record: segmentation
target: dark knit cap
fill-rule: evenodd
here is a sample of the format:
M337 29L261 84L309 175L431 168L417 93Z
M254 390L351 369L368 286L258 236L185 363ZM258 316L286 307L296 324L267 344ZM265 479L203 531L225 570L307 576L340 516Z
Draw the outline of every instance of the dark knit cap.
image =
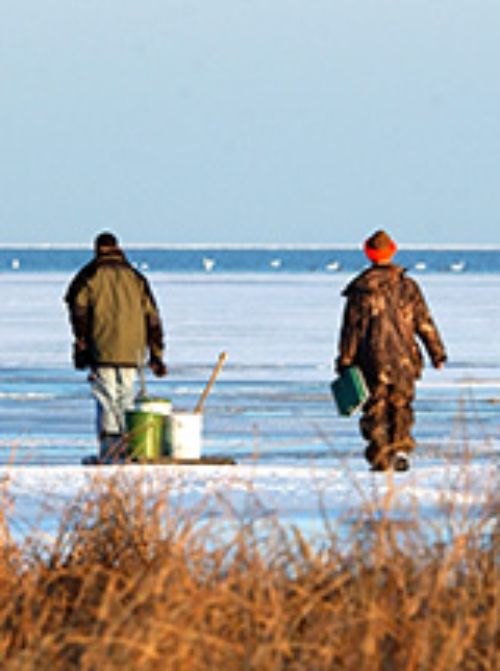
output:
M96 251L106 247L118 247L118 240L114 234L108 231L104 231L97 236L94 241L94 247Z

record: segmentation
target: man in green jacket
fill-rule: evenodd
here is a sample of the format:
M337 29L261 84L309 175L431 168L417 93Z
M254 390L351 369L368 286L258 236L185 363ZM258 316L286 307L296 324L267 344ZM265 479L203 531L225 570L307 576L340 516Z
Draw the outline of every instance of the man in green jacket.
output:
M372 265L357 276L342 292L347 299L340 335L336 368L338 372L347 367L357 365L363 373L370 391L370 397L363 406L360 424L361 433L368 443L365 455L373 470L405 470L409 467L408 454L416 445L411 432L414 420L412 405L415 394L415 383L423 368L423 358L416 337L422 342L434 366L440 369L446 360L445 348L421 291L416 282L408 276L403 268L391 262L397 248L395 243L385 231L377 231L365 241L364 250Z
M134 384L138 366L142 366L149 350L149 365L155 375L161 377L168 373L163 360L164 348L162 324L157 306L146 278L129 264L114 234L103 231L94 241L95 258L78 272L69 285L65 296L74 337L73 356L74 364L77 369L90 369L89 379L97 404L97 428L100 445L100 457L105 460L111 457L118 447L125 427L125 411L133 406Z

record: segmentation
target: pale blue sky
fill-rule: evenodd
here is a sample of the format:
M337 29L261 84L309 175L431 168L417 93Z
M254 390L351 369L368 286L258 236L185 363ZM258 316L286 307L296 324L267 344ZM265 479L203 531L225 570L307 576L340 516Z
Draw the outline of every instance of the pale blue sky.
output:
M102 227L117 231L124 242L356 243L374 228L385 227L403 243L500 243L500 0L0 0L0 242L88 242Z

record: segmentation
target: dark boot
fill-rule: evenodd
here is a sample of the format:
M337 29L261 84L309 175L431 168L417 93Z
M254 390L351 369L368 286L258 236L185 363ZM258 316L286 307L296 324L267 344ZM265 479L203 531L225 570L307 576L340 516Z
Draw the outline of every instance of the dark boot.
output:
M399 451L393 455L392 462L392 467L394 471L400 472L404 472L409 470L410 466L410 462L406 453L407 452Z
M123 436L119 433L107 433L103 432L100 436L99 453L99 462L105 464L110 464L123 462L124 458L123 441Z
M410 466L410 462L408 457L409 453L413 451L415 447L415 440L409 435L402 440L393 443L394 450L392 460L392 468L396 471L401 472L409 470Z

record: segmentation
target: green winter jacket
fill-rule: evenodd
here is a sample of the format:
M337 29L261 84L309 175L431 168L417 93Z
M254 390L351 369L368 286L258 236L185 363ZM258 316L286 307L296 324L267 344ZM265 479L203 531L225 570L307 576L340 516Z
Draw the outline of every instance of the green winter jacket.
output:
M135 367L143 363L148 348L150 353L150 361L163 359L163 334L159 313L149 285L145 277L131 266L119 248L109 248L101 252L77 274L70 284L65 296L77 348L84 352L86 364L91 367L100 366L116 366Z
M379 384L407 384L419 377L423 366L423 359L417 339L424 345L435 367L446 360L446 352L439 333L417 283L407 275L404 269L394 264L384 265L374 265L357 276L342 292L347 297L340 337L337 369L352 365L359 365L372 389Z

